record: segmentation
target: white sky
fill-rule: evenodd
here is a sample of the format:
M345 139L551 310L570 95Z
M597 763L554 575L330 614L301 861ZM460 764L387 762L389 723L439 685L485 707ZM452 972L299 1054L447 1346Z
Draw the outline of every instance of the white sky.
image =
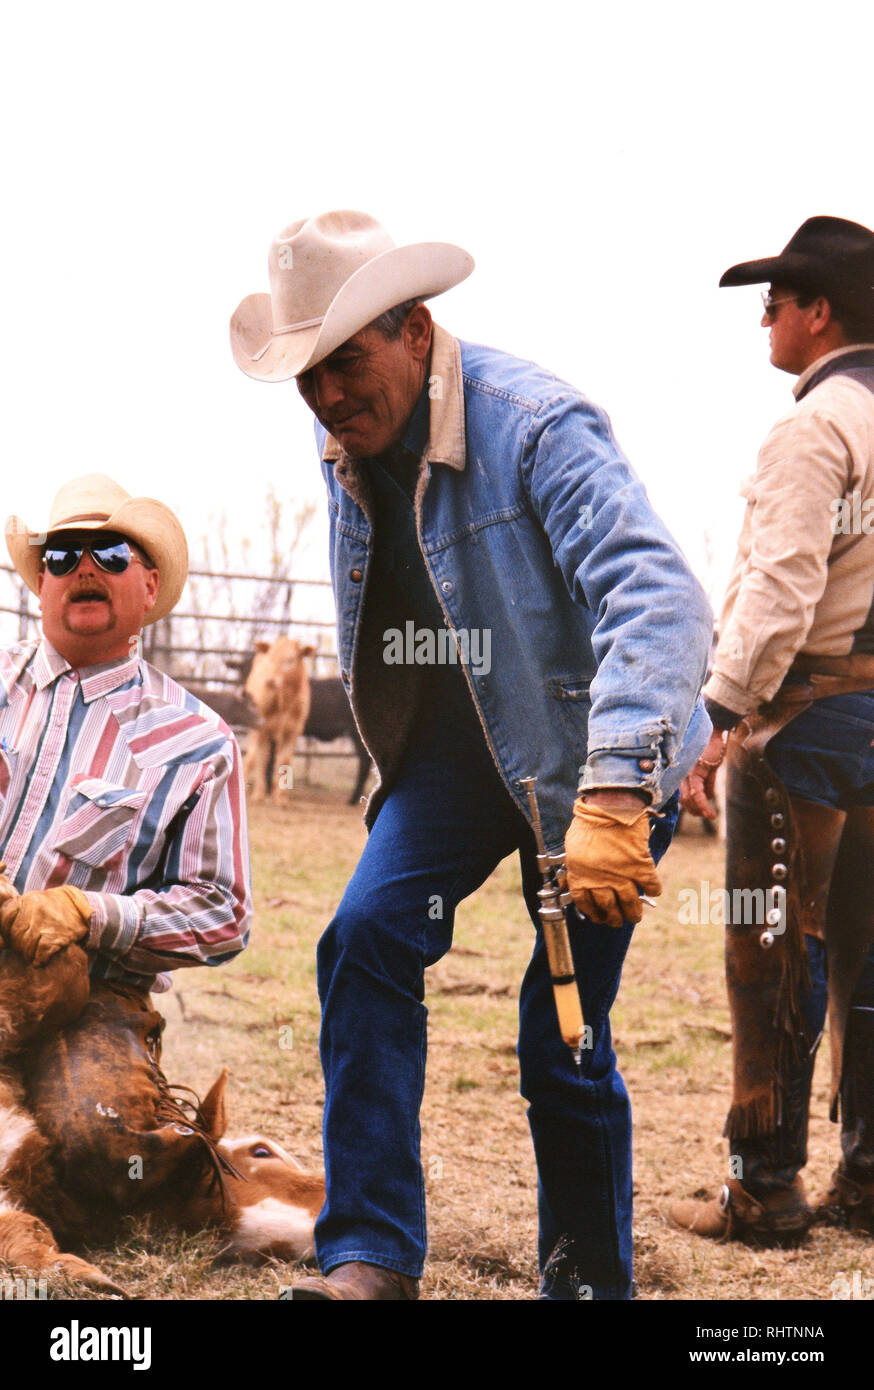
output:
M2 254L5 509L39 525L59 484L81 471L106 470L134 493L156 495L177 509L194 549L222 512L232 539L249 536L258 562L265 494L271 482L290 511L322 490L308 415L292 384L267 386L241 375L229 355L227 319L243 295L267 288L266 255L272 235L293 219L342 206L363 208L381 219L398 242L443 238L468 248L478 263L469 280L433 304L435 315L451 332L538 360L579 386L609 411L620 442L706 584L704 528L714 545L713 597L720 598L741 515L737 490L771 421L791 404L791 378L770 368L757 288L717 291L720 272L736 261L777 252L804 218L826 212L874 225L870 148L872 8L864 3L597 4L370 1L366 4L200 3L101 4L5 6L0 101L4 133ZM301 568L311 578L327 575L322 508Z

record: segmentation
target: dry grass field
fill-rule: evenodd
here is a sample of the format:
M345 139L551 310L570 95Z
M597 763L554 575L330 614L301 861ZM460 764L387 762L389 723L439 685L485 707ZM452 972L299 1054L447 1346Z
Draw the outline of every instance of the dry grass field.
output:
M636 1276L641 1300L830 1300L832 1280L840 1273L874 1276L874 1241L818 1227L797 1251L760 1250L703 1242L669 1228L661 1212L669 1197L717 1188L726 1164L726 1146L720 1136L729 1090L731 1040L722 979L721 927L678 924L678 896L684 887L721 883L721 846L692 827L678 838L663 864L664 894L635 934L614 1016L617 1051L635 1108ZM535 1298L535 1172L514 1053L517 991L530 948L530 926L517 890L518 865L509 859L459 913L454 950L429 973L429 1074L423 1114L423 1152L429 1197L431 1251L421 1294L425 1300L531 1300ZM256 917L250 948L226 968L178 972L176 990L155 1000L167 1017L164 1066L169 1079L205 1091L223 1065L228 1065L231 1131L259 1130L278 1139L307 1166L319 1167L322 1085L317 1053L318 1007L314 979L314 946L341 893L365 838L358 808L348 808L337 790L309 787L291 793L287 808L254 808L251 817ZM272 1299L296 1272L287 1266L216 1268L214 1238L160 1238L134 1225L113 1250L95 1252L94 1259L136 1297L158 1299ZM814 1191L824 1184L837 1158L837 1129L827 1121L826 1055L822 1055L815 1082L808 1175Z

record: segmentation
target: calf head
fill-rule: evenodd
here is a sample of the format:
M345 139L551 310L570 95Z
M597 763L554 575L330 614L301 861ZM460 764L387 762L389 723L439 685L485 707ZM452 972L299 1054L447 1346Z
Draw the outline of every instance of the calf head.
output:
M313 1225L326 1196L323 1178L307 1173L278 1143L262 1135L227 1136L226 1086L227 1072L223 1071L199 1107L199 1122L215 1146L223 1168L220 1180L211 1180L205 1176L198 1189L174 1209L173 1220L188 1231L212 1225L224 1233L228 1241L221 1257L227 1261L299 1260L313 1255Z

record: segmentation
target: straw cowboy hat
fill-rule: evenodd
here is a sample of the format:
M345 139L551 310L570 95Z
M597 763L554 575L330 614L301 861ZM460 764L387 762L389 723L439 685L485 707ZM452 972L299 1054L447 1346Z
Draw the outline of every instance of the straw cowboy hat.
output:
M382 313L410 299L425 299L441 293L468 277L474 266L473 257L454 244L429 242L397 247L382 226L370 215L353 211L334 211L287 226L272 243L268 259L270 293L252 294L243 300L232 317L230 327L231 348L238 367L257 380L285 381L314 366Z
M30 590L36 593L42 564L42 550L48 535L61 531L105 531L121 534L142 549L158 571L159 585L156 602L144 619L144 624L151 624L168 614L178 601L187 578L188 552L184 531L174 513L159 501L147 497L134 498L105 474L94 473L79 477L65 484L55 496L47 527L42 531L31 531L20 517L10 516L5 524L7 545L13 565Z

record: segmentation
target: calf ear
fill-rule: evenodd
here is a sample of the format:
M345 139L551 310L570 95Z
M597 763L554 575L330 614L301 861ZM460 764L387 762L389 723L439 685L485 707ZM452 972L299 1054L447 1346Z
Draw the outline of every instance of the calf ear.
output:
M317 648L311 645L301 647L300 652L301 657L313 656L317 655Z
M255 644L255 649L257 653L262 653L267 652L272 644L266 641L257 641Z
M223 1137L227 1127L227 1118L225 1100L225 1092L228 1073L225 1067L207 1094L200 1106L200 1114L204 1128L213 1140L218 1141Z

